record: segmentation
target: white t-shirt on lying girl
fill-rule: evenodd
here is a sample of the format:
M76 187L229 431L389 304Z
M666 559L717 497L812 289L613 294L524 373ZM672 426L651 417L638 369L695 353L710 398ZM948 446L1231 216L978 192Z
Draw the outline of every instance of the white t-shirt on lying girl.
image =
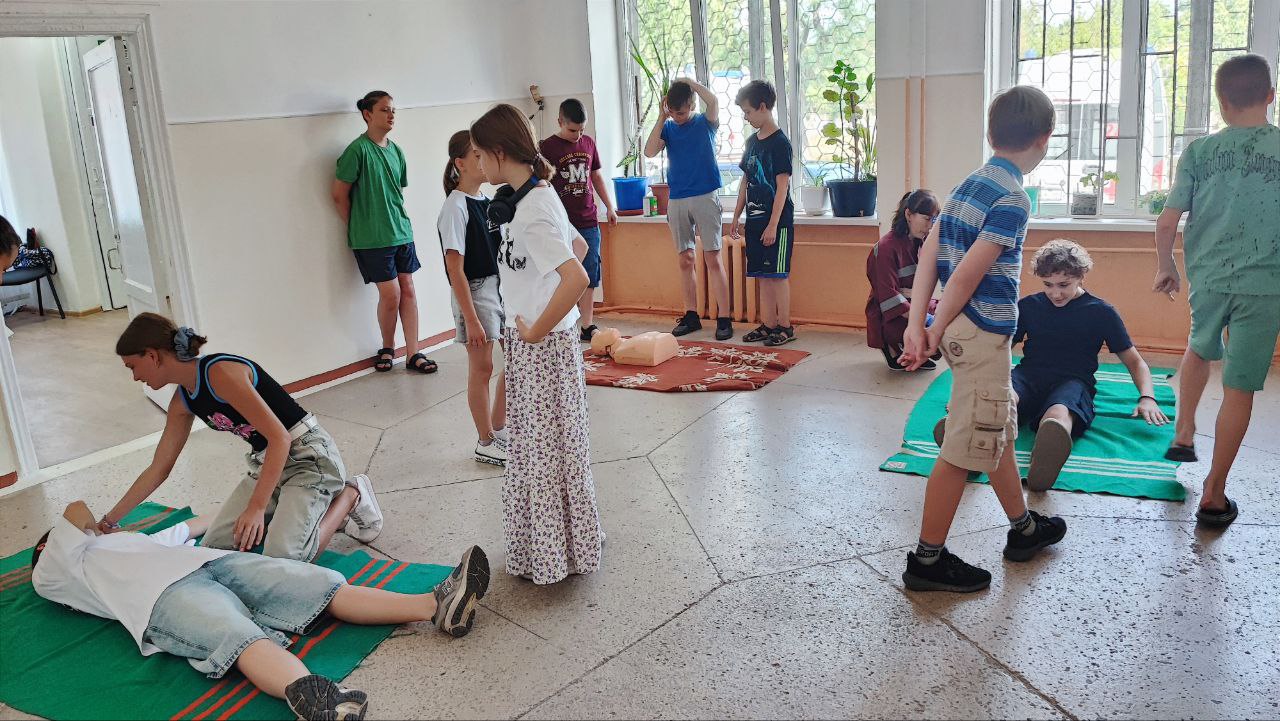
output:
M557 268L567 261L577 259L573 249L573 239L579 234L570 222L559 197L550 185L539 185L531 190L518 204L513 220L502 228L502 239L498 261L507 327L516 327L516 316L522 316L527 324L533 325L542 314L561 281ZM573 328L580 315L575 305L553 328L553 332Z

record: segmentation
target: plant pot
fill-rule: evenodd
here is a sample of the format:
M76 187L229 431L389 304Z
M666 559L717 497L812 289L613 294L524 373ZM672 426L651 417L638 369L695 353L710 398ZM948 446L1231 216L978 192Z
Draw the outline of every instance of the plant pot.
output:
M827 189L825 185L813 185L801 187L801 196L802 206L806 214L812 216L820 216L826 214L827 194Z
M1165 208L1167 201L1166 197L1159 199L1150 199L1146 201L1146 207L1148 214L1154 217L1161 215Z
M826 186L830 193L832 213L835 217L865 217L874 215L876 206L877 180L859 181L844 179L826 181Z
M648 181L647 177L614 177L613 181L618 214L631 215L638 215L643 213L643 205Z
M1098 195L1090 193L1077 193L1072 196L1070 212L1072 216L1085 217L1093 217L1097 215L1098 211Z
M649 186L653 194L657 201L657 214L665 216L667 212L667 208L669 199L669 184L663 182L655 183Z

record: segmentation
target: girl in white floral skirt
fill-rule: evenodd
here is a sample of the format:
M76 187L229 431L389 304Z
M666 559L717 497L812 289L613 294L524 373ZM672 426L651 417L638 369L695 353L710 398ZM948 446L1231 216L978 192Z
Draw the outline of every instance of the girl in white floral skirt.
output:
M498 266L503 294L508 423L511 437L502 496L508 573L529 578L536 584L555 583L574 573L590 573L599 567L602 541L589 456L589 423L582 355L575 325L579 316L575 303L590 282L580 260L586 251L586 243L572 226L554 189L546 182L552 169L538 151L531 128L522 111L502 103L485 114L471 126L472 143L480 152L481 166L490 183L504 184L490 204L490 221L503 226Z

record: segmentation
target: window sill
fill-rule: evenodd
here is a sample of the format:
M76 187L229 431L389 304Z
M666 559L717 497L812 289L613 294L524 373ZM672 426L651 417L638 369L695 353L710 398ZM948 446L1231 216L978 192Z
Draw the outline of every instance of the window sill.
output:
M880 221L877 216L861 217L835 217L830 215L818 216L807 215L802 212L795 212L794 217L794 225L859 226L878 226ZM659 223L666 224L667 220L666 215L658 216L618 216L619 223ZM730 213L722 213L722 222L726 224L730 223L732 219Z
M1046 218L1031 217L1027 226L1031 230L1052 230L1101 232L1150 232L1154 231L1156 221L1155 217L1145 218L1140 217L1128 218L1086 218L1068 217Z

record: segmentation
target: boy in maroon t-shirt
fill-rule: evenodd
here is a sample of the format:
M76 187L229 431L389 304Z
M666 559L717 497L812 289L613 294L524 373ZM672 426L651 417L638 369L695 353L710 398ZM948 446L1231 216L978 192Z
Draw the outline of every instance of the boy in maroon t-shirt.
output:
M607 191L594 139L584 133L586 118L584 106L579 100L571 98L561 103L558 118L559 132L540 142L540 153L555 168L550 182L559 195L570 221L587 243L588 251L582 262L591 282L577 303L581 318L581 340L589 342L597 328L592 321L595 289L599 286L601 277L600 234L592 186L605 206L610 227L617 225L617 215Z

